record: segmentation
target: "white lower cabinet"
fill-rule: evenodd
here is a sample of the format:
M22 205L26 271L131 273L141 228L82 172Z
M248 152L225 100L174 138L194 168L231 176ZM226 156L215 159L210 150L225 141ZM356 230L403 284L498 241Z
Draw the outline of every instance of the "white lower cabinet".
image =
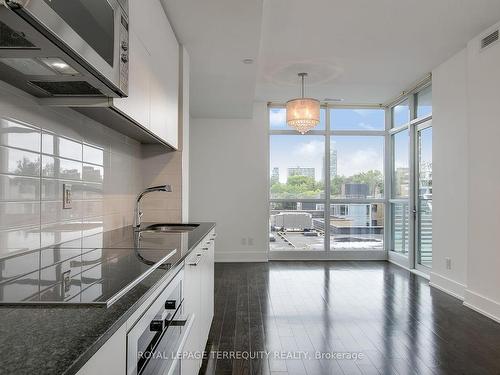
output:
M198 374L202 361L202 356L207 342L214 313L214 266L215 232L213 229L189 255L184 264L183 283L183 311L186 316L194 315L194 320L182 350L183 354L182 360L178 362L181 375L194 375ZM169 280L165 285L160 287L159 295L149 297L140 308L132 314L129 318L112 336L90 359L78 372L77 375L93 375L97 374L118 375L123 375L127 373L127 334L150 306L154 305L171 285L173 281Z
M205 345L209 334L214 311L214 241L210 238L204 241L202 245L203 258L200 272L202 280L200 289L201 291L202 310L203 314L202 319L202 337L205 338Z
M198 248L185 260L184 300L184 306L186 314L194 314L195 319L191 331L184 348L185 358L182 362L181 369L182 374L197 374L201 364L201 359L199 356L202 350L201 345L202 340L201 331L202 316L201 311L201 273L200 269L202 259L202 255Z
M184 304L186 312L195 314L195 323L184 349L186 356L182 363L181 371L182 375L193 375L198 374L202 361L201 356L206 345L214 312L214 266L215 234L212 230L200 243L186 261L185 266L184 295Z
M126 325L124 324L110 338L85 364L78 372L77 375L94 375L98 374L117 375L124 375L126 372Z

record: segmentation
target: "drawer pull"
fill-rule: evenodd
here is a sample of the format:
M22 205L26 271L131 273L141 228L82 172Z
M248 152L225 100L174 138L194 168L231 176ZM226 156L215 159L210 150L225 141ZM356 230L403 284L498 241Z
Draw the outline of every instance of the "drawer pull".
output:
M153 332L159 332L163 331L164 325L164 321L162 320L152 320L150 324L150 331Z
M189 262L188 265L193 266L197 266L201 260L201 254L197 254L196 256L196 260L194 261Z
M174 309L175 311L176 307L176 300L167 300L165 303L165 309L170 309L170 310Z

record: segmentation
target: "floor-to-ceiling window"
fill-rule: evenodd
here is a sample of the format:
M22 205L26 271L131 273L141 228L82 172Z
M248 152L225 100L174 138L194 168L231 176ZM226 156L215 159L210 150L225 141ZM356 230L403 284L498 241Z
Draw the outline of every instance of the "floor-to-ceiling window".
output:
M389 250L389 258L407 267L428 270L432 264L432 90L430 81L411 91L389 106L323 106L321 110L321 122L315 129L302 136L286 125L286 110L284 106L269 105L269 237L270 251L276 253L288 252L317 254L323 252L350 254L373 253Z
M269 137L270 205L269 209L270 251L312 252L316 251L358 252L384 251L385 205L385 109L381 107L334 107L324 106L321 110L321 122L318 127L304 135L300 135L286 125L286 109L281 106L269 106Z
M388 133L390 141L391 189L389 201L390 229L390 259L407 267L427 271L432 265L432 86L428 83L411 92L392 105L389 110L391 127Z

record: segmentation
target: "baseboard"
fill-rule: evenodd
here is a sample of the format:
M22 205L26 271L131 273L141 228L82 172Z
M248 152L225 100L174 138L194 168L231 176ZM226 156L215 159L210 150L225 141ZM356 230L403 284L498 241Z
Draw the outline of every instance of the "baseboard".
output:
M430 281L430 275L427 273L417 269L410 269L410 272L427 280Z
M464 299L464 294L466 289L465 285L443 276L433 272L431 272L431 276L429 285L450 295L463 301Z
M430 276L426 273L416 269L411 269L395 260L390 258L386 260L388 261L388 262L409 272L414 274L427 280L430 280Z
M394 259L388 258L387 260L388 262L397 266L410 272L411 272L411 269L407 267L407 266L396 261Z
M372 260L387 260L387 253L384 251L308 251L310 252L302 251L273 251L269 253L269 260L304 260L319 261L326 260L324 261L343 260L361 261Z
M500 323L500 303L467 289L465 292L465 300L463 305L474 310L477 312L482 314L499 323Z
M215 262L268 262L267 252L259 251L235 251L231 252L215 252Z

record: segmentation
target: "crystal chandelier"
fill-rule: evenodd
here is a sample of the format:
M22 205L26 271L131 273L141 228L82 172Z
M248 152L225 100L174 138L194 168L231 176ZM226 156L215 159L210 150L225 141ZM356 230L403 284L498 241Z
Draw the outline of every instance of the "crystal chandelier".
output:
M304 80L308 73L298 73L298 75L301 79L301 98L289 100L286 104L287 124L302 134L304 134L318 125L320 121L320 103L318 100L304 97Z

